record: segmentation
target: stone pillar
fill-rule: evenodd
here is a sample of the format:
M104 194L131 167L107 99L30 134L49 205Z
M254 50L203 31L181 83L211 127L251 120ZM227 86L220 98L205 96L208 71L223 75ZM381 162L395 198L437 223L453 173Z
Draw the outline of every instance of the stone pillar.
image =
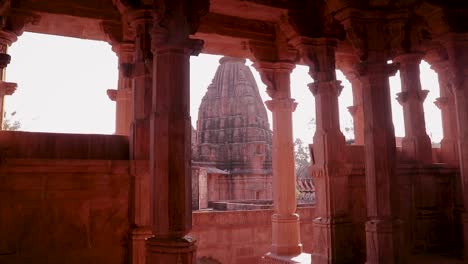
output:
M113 97L113 99L116 103L116 129L115 133L118 135L129 135L131 125L133 117L132 114L132 78L131 74L132 68L134 49L134 44L130 43L119 43L112 47L113 51L117 54L118 58L119 71L118 84L118 88L113 93L112 90L108 90L108 95Z
M131 26L135 32L134 55L132 69L133 84L131 93L133 97L132 112L132 119L129 138L130 144L131 173L132 177L131 208L131 228L129 233L130 239L130 257L131 263L135 263L142 264L146 263L146 239L152 235L150 227L149 158L149 130L150 128L149 123L152 101L151 97L152 93L152 69L151 36L152 18L150 10L137 10L128 14L128 19ZM124 66L123 70L128 66Z
M11 44L17 40L17 35L11 32L3 30L0 30L0 80L2 83L0 89L0 130L3 130L4 112L4 105L5 95L9 95L13 94L16 89L17 85L13 83L9 83L5 82L5 74L7 65L10 63L11 57L7 53L7 49Z
M352 54L339 54L337 57L337 65L351 84L352 88L353 98L353 106L348 107L348 109L353 118L354 135L355 137L354 144L359 145L364 145L364 113L362 99L362 90L361 83L358 77L357 66L359 62L358 58Z
M17 85L16 83L7 82L3 81L0 81L0 108L1 112L0 123L1 125L0 130L3 130L4 108L4 99L5 95L11 95L16 91Z
M273 193L274 213L272 217L272 245L270 253L266 256L263 263L278 263L279 259L289 256L299 256L302 252L302 245L300 241L300 227L299 216L296 212L296 182L293 139L292 118L292 114L298 104L291 98L290 89L290 74L295 65L291 63L256 61L254 66L259 72L263 80L267 85L267 92L273 100L266 101L266 105L273 115L272 163L273 169ZM286 259L282 263L290 263Z
M398 67L394 64L387 64L386 59L382 59L363 63L360 78L362 82L365 126L365 145L366 179L367 207L368 220L365 225L366 233L367 264L404 263L405 259L405 249L402 222L396 217L398 209L398 200L396 172L396 150L394 129L392 119L390 96L389 77L396 73Z
M404 156L416 162L427 164L432 163L432 146L431 141L426 132L424 112L423 103L429 91L421 89L420 74L420 64L423 54L417 53L413 53L411 54L403 54L394 58L395 62L399 63L401 86L402 91L398 95L397 100L403 107L405 130L405 136L402 141L402 148Z
M442 120L443 138L442 138L440 147L441 153L441 160L446 163L459 166L458 155L457 132L457 125L455 105L455 99L451 90L449 66L449 63L444 50L442 55L441 51L433 50L426 55L425 59L431 64L431 68L437 73L440 90L440 97L434 102L441 112Z
M312 176L314 180L316 192L316 218L313 223L314 229L314 247L312 257L312 263L316 264L335 263L353 263L353 253L349 245L352 238L348 213L348 176L349 172L347 168L345 152L345 138L340 130L338 98L342 89L340 82L336 79L335 54L338 40L327 38L301 38L295 45L300 49L303 60L309 67L309 72L314 82L308 85L315 98L316 114L316 131L313 138Z
M450 64L449 69L450 86L454 97L457 123L458 147L460 173L462 189L464 212L462 217L463 227L463 236L464 244L463 255L465 260L468 259L468 173L468 94L468 34L449 34L442 40L447 52Z
M187 264L195 263L196 251L195 241L187 235L191 229L192 224L191 183L191 129L190 106L190 55L198 55L203 45L203 41L188 38L188 34L184 35L184 27L168 29L160 26L157 21L167 20L168 24L181 26L179 16L175 15L167 18L156 18L152 35L153 67L153 101L151 117L150 155L151 220L151 226L154 236L147 241L148 264L182 263Z

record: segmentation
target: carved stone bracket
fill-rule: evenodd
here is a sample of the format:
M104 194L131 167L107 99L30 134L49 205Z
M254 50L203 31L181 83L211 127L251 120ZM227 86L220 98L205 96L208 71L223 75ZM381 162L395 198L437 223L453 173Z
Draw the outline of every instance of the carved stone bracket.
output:
M295 67L295 65L291 63L285 62L279 62L275 63L269 62L256 61L253 66L257 69L263 82L267 87L267 91L268 95L272 98L289 98L289 91L287 91L281 86L282 82L281 78L288 77L289 79L289 75Z
M442 108L449 106L447 105L453 104L453 97L438 97L434 102L434 104L440 109L444 109Z
M411 91L401 92L397 94L397 101L402 105L406 104L409 100L416 100L422 102L425 100L429 92L428 90L422 90L420 91Z
M317 82L316 82L308 84L309 88L313 95L315 96L322 93L332 93L337 97L340 95L343 88L342 84L341 86L341 81L337 80L333 80L335 81Z
M106 91L108 96L111 101L116 101L117 97L117 90L115 89L109 89Z
M17 83L8 82L2 81L0 81L0 95L11 95L16 91L17 87Z
M395 63L388 63L384 62L378 63L373 63L361 62L358 66L358 72L360 77L376 74L382 74L387 76L391 76L395 75L399 68L399 64Z
M275 99L267 101L265 103L269 110L273 112L279 110L284 110L294 112L297 106L297 101L296 103L294 99Z
M347 107L348 111L352 117L354 117L356 113L358 106L354 105L352 106Z

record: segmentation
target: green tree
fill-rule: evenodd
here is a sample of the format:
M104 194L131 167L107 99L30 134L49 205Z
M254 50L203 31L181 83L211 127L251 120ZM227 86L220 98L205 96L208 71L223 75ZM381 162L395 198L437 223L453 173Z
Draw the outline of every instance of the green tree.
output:
M21 128L21 124L20 122L16 120L12 120L12 116L13 118L16 114L16 111L15 111L8 115L7 112L4 112L4 117L3 121L2 130L6 130L15 131L20 129Z
M297 138L294 142L295 158L295 167L297 171L300 168L302 168L309 165L310 161L310 157L308 147L307 145L303 143L301 139Z

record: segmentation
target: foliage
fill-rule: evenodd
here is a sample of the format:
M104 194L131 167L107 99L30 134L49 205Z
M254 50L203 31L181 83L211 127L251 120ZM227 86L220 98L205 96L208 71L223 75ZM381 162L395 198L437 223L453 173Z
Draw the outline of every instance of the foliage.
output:
M15 111L10 114L8 116L6 112L4 112L4 117L3 121L2 130L6 130L15 131L20 129L21 128L21 124L20 122L16 120L12 120L12 116L13 118L16 114L16 111Z
M308 146L302 142L302 140L298 138L294 141L295 159L295 166L296 170L303 167L308 166L310 161L310 156L308 148Z

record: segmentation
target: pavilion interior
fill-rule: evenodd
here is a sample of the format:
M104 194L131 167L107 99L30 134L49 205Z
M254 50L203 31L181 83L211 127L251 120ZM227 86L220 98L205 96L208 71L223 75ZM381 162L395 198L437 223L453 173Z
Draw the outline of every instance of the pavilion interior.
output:
M468 256L468 168L468 2L453 0L98 0L0 0L0 66L2 70L0 88L2 108L5 95L11 95L17 84L5 81L3 74L10 60L6 48L20 41L22 32L33 32L109 42L118 57L119 75L118 89L108 94L116 100L116 135L93 135L0 131L0 263L201 263L337 263L467 263ZM216 212L192 211L189 58L201 52L253 60L271 99L265 103L272 114L272 209ZM290 73L297 64L308 66L313 82L308 86L315 98L316 130L311 148L312 162L309 170L315 183L315 206L297 207L292 130L292 117L296 104L290 90ZM440 96L435 103L441 110L443 138L439 147L434 148L426 131L423 103L428 92L421 87L419 65L422 60L427 61L438 76ZM336 76L336 69L341 70L352 85L355 144L347 145L339 126L338 98L342 87ZM399 69L402 90L398 97L404 113L405 136L397 148L390 104L389 79Z

